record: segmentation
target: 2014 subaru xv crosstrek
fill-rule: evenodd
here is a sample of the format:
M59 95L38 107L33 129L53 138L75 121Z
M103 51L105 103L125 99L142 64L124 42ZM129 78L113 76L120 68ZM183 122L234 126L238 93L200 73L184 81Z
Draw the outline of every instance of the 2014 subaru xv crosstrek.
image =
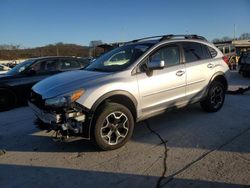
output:
M84 70L74 71L59 74L51 77L40 82L33 87L29 104L34 111L37 117L43 122L50 125L50 128L54 130L63 137L70 138L72 135L94 140L97 145L104 150L109 150L118 148L124 145L131 137L135 123L160 113L172 107L178 108L193 103L200 102L202 108L209 112L216 112L223 106L225 95L228 85L227 81L228 67L222 53L212 44L207 42L205 38L195 35L166 35L164 36L150 37L132 41L101 56L91 64Z

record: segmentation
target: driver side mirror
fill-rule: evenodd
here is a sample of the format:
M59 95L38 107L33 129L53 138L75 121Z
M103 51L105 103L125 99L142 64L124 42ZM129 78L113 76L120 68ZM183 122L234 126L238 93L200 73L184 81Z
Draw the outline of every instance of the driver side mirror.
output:
M149 70L153 70L162 69L165 67L165 61L163 60L157 60L153 61L149 61L147 65L147 67Z

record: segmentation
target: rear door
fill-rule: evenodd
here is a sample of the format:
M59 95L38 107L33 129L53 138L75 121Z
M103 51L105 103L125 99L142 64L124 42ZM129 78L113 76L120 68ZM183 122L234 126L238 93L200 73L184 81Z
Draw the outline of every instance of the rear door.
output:
M203 96L205 90L212 76L215 72L215 64L213 63L211 55L207 46L204 44L199 43L195 42L183 42L182 45L184 57L185 58L186 76L187 83L186 90L186 96L188 101L194 100L198 100L199 98Z

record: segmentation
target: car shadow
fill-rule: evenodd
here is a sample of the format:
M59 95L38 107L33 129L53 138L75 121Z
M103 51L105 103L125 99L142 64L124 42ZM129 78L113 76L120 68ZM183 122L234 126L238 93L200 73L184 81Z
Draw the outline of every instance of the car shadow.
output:
M159 178L158 176L127 174L119 172L111 172L77 169L58 168L52 167L26 166L24 165L12 165L10 164L6 165L0 164L0 187L58 187L58 186L74 188L75 187L108 187L106 188L115 187L156 187L156 183ZM247 185L234 184L212 181L185 179L178 179L174 178L169 181L168 176L167 178L163 179L168 181L162 182L162 186L167 187L187 187L196 187L209 188L213 187L230 188L238 188L247 187Z

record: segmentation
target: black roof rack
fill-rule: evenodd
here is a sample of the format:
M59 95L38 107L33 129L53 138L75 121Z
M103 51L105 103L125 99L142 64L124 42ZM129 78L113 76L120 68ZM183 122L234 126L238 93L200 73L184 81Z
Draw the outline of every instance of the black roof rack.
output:
M138 42L143 40L152 39L161 38L167 35L160 35L158 36L154 36L148 37L137 39L131 41L129 41L133 43Z
M206 41L208 40L204 37L194 34L179 35L174 35L170 34L172 35L166 35L161 38L160 41L172 39L176 38L179 39L183 38L186 39L197 39Z
M171 34L167 35L163 35L155 36L148 37L137 39L127 42L128 43L133 43L149 39L155 39L159 38L159 41L168 40L177 38L178 39L184 38L185 39L197 39L206 41L208 40L204 37L194 34L180 35L176 35Z

